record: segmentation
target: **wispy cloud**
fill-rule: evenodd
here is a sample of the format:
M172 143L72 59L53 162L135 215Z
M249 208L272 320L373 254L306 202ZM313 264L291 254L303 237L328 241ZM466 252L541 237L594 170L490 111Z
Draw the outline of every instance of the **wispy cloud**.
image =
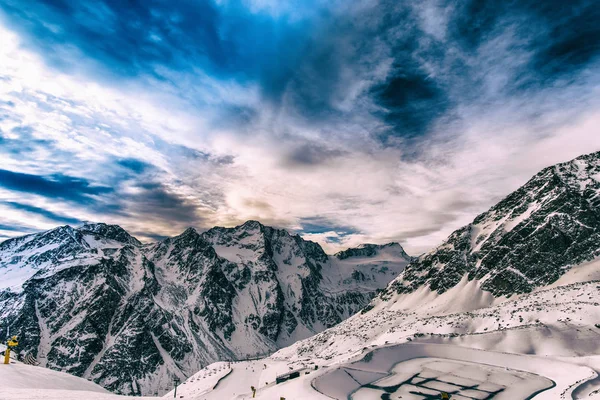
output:
M521 184L541 167L600 149L598 91L600 87L599 9L589 2L514 2L429 0L421 2L374 1L344 2L201 1L185 2L40 1L26 6L20 1L0 0L0 157L0 235L9 236L62 223L95 220L117 223L147 239L175 234L189 225L203 229L216 225L233 225L251 218L290 229L324 244L330 251L364 242L400 241L414 254L429 248Z

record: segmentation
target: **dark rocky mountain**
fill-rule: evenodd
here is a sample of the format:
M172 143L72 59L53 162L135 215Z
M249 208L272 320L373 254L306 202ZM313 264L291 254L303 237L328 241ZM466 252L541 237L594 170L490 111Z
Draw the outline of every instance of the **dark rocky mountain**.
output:
M600 151L563 163L543 169L524 185L484 213L476 217L472 223L455 231L443 244L410 264L382 295L384 299L395 293L411 293L424 286L441 294L457 285L464 278L479 281L482 289L497 297L530 292L536 288L554 282L572 267L600 256Z
M355 248L350 248L339 252L334 255L339 259L342 260L352 257L372 257L389 250L395 251L403 255L407 259L411 258L404 251L399 243L394 242L386 244L382 245L370 244L363 244Z
M325 254L319 245L283 231L251 221L234 228L214 228L201 234L191 227L180 235L155 243L143 244L116 225L86 224L78 228L65 226L41 233L8 240L0 244L0 319L0 338L8 332L20 335L20 351L34 355L42 365L91 379L113 391L125 394L162 394L176 376L183 379L208 364L218 360L239 359L266 354L335 325L364 307L376 293L401 272L410 259L398 244L367 253L352 253L343 259Z

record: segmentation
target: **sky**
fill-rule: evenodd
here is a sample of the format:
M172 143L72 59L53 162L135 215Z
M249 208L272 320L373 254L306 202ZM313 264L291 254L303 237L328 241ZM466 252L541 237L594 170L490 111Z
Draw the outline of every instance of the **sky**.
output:
M74 226L89 221L119 224L141 240L150 241L181 233L189 225L201 230L216 226L234 226L252 218L321 243L328 253L365 243L399 242L415 256L440 244L452 231L464 225L518 187L544 167L600 149L600 9L595 1L506 1L242 0L35 0L0 0L0 240L68 224Z

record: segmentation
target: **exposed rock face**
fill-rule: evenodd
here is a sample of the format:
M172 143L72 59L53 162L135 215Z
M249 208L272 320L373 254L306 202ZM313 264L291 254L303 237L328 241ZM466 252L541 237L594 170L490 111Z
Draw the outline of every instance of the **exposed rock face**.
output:
M377 291L399 274L410 259L398 244L372 252L352 254L342 260L325 254L319 245L284 231L267 227L254 220L234 228L214 228L202 234L191 228L178 236L155 243L143 245L117 225L87 224L79 228L64 226L46 232L8 240L0 244L0 277L3 285L0 291L0 337L5 336L7 328L21 337L21 351L31 353L45 366L92 379L110 390L125 394L160 394L171 385L174 375L182 379L208 364L218 360L237 359L266 354L335 325L367 305Z
M535 288L554 282L574 265L594 259L600 255L600 153L592 153L568 162L545 168L524 185L486 212L480 215L470 224L454 232L442 245L411 263L384 293L383 298L393 293L410 293L425 285L441 294L458 284L465 275L471 280L476 279L481 282L481 288L497 297L530 292Z
M396 251L400 255L407 259L411 258L404 251L400 245L400 244L394 242L387 244L383 245L369 244L364 244L359 246L355 248L350 248L346 250L341 251L335 254L338 259L343 260L352 257L371 257L375 256L383 251Z

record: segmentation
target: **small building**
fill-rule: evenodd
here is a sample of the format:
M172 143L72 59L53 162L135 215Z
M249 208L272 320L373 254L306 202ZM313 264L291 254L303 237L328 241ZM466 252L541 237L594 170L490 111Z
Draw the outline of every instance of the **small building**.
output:
M282 383L289 380L297 378L300 376L300 371L293 371L286 374L276 376L276 384Z

